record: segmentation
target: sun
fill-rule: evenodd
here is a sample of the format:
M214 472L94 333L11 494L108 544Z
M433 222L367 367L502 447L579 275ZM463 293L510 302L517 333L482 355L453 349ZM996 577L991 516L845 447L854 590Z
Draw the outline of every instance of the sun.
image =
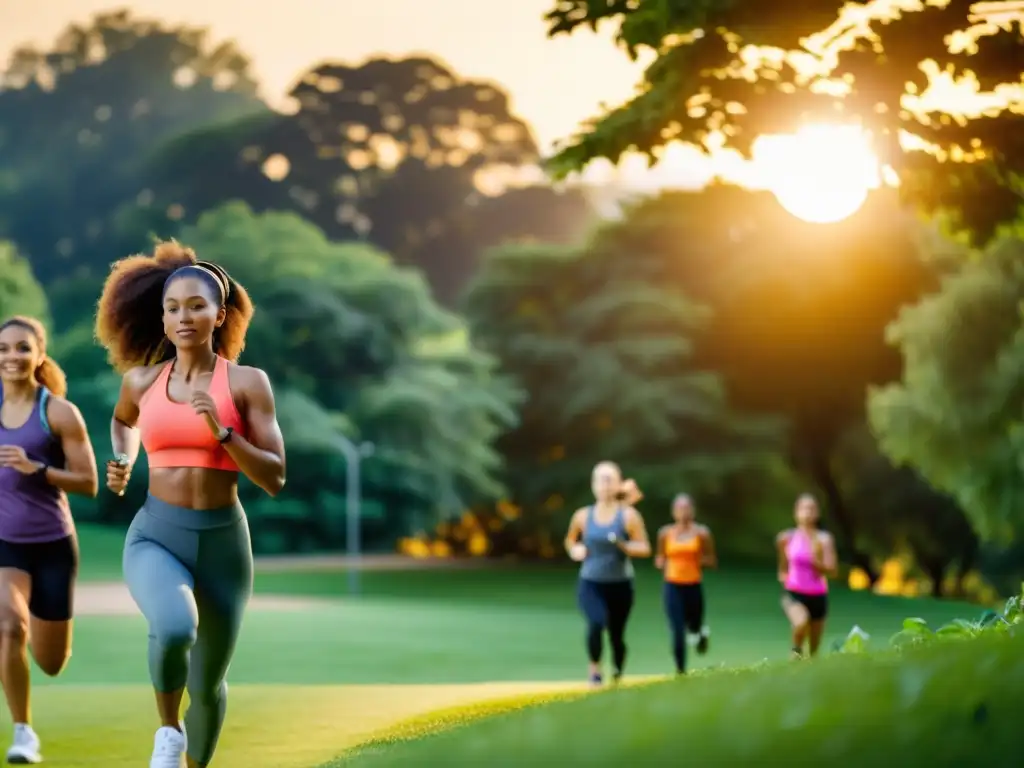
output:
M794 216L811 223L831 223L840 221L856 213L864 203L870 191L880 185L880 165L864 132L857 126L807 125L794 134L763 136L753 146L753 160L764 186L774 193L780 204Z

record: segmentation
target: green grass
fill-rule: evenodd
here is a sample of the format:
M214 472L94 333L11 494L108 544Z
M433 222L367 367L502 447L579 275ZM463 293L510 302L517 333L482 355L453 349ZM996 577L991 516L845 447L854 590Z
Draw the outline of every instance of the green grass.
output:
M81 581L97 581L118 580L122 577L121 558L125 537L125 531L109 527L92 525L79 525L77 530L80 550L80 558L79 577Z
M616 691L515 711L409 741L371 743L327 765L360 768L417 765L468 765L511 766L565 763L600 766L676 764L683 757L688 765L707 766L747 765L914 766L1011 765L1019 751L1020 704L1024 687L1024 641L999 636L970 641L939 643L904 654L839 655L808 663L782 664L766 669L711 673L682 680Z
M310 768L369 738L379 745L542 701L576 686L585 672L582 623L575 606L575 573L566 567L363 573L361 596L349 598L346 572L257 573L257 593L316 596L330 600L323 608L293 612L250 611L231 670L231 711L217 763L221 768ZM35 711L51 764L69 767L137 763L147 757L154 720L146 670L146 629L141 617L81 617L76 620L74 657L65 673L55 681L36 676ZM728 567L706 583L713 652L696 666L743 665L784 658L788 650L787 627L778 604L778 588L771 571L750 571ZM877 637L889 637L907 615L919 615L934 624L979 613L976 607L925 600L909 600L835 590L829 640L843 636L855 622ZM629 633L631 675L662 675L671 669L657 573L643 567L638 578L638 600ZM80 532L83 580L119 579L123 533L85 528ZM680 689L672 686L591 697L574 705L552 703L551 708L609 706L636 696L674 702ZM374 748L361 759L383 759L394 750L412 749L412 744ZM716 687L711 678L686 683ZM534 717L528 709L512 717Z
M503 686L494 684L485 686L287 686L241 685L231 687L230 708L215 765L219 768L311 768L395 725L396 721L418 722L433 711L473 705L488 698L506 700L528 689L544 690L542 685ZM147 764L155 722L151 691L147 685L82 687L64 686L44 690L37 698L35 724L44 741L44 752L48 765L75 768L98 766L137 766Z

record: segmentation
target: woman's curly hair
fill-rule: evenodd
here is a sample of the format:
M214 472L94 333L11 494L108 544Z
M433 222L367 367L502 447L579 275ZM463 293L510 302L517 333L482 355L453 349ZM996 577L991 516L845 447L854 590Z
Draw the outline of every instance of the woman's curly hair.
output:
M95 330L96 339L107 351L109 361L117 371L123 373L136 366L152 365L172 359L175 355L175 348L165 335L162 316L163 294L167 280L177 269L199 264L195 251L173 240L158 243L152 255L132 255L115 263L106 281L98 303ZM223 268L203 262L203 266L217 275L227 285L226 318L214 335L214 349L217 354L235 362L244 349L246 332L253 314L253 305L245 289L231 278Z

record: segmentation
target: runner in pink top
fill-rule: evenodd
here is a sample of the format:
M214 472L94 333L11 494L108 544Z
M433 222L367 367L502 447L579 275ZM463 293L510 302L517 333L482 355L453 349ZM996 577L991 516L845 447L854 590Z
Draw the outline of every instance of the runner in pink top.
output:
M806 641L811 656L816 655L821 642L828 610L828 588L827 577L836 575L837 559L833 537L818 528L819 508L813 496L805 494L798 498L795 507L796 528L785 530L778 535L776 541L779 560L779 580L785 591L782 600L782 607L792 627L792 653L794 658L802 658Z

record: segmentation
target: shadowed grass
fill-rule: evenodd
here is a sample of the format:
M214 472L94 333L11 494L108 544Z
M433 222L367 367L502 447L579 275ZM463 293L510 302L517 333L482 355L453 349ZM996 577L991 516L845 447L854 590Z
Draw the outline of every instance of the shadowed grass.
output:
M555 687L548 685L534 692L506 698L494 699L439 710L407 720L403 720L363 741L354 749L346 753L346 758L356 754L372 754L379 753L398 743L410 741L475 722L483 718L505 714L528 708L535 708L558 702L573 701L593 693L588 686L579 683ZM633 687L652 684L651 680L623 682L622 687Z
M1012 764L1019 745L1019 715L1024 699L1024 640L998 636L976 640L939 643L900 654L838 655L807 663L767 665L760 669L712 672L681 680L606 693L487 718L416 740L352 753L327 765L361 768L434 764L508 766L561 763L602 766L675 764L684 752L687 764L704 766L790 764L799 755L799 764L839 766L894 765L905 767Z

